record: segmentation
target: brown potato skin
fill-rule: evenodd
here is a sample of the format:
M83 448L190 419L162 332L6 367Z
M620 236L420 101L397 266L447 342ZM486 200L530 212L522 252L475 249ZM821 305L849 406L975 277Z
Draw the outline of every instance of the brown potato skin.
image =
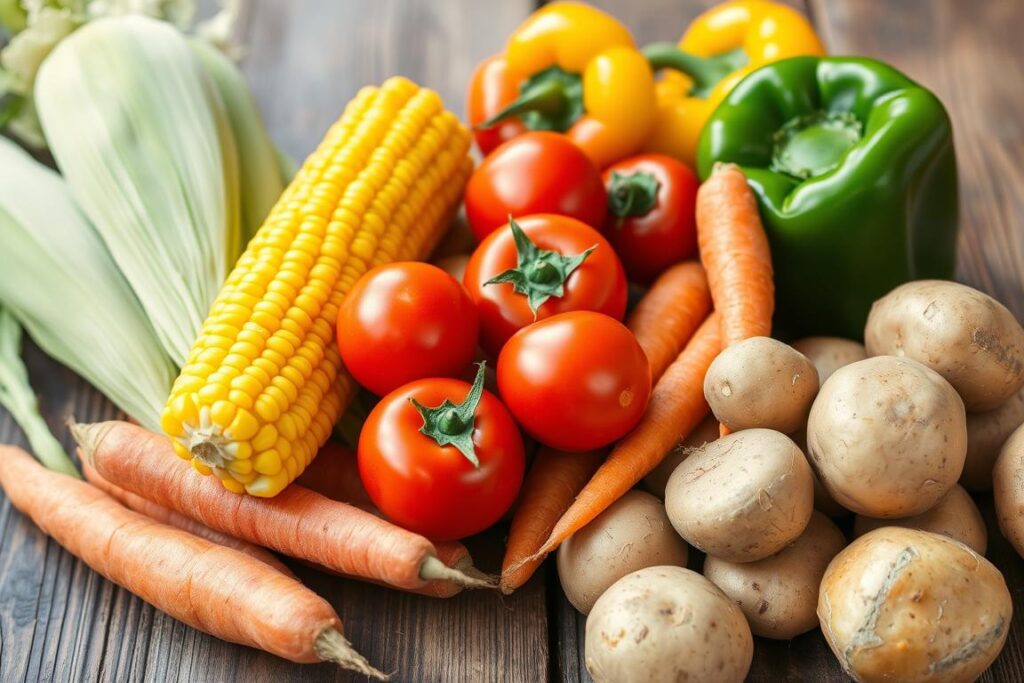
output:
M660 498L664 499L666 485L669 478L675 469L694 449L699 448L719 438L719 424L713 415L709 414L699 425L674 448L669 452L659 465L646 476L643 481L646 489L651 493Z
M785 433L790 433L800 428L806 421L808 412L819 387L817 371L811 361L790 346L768 337L753 337L728 346L714 359L705 376L704 387L705 397L717 419L734 431L755 428L773 429Z
M813 510L813 477L805 456L789 438L779 432L763 429L750 429L734 433L710 443L695 451L675 469L666 487L666 511L673 526L686 541L710 555L734 562L752 562L774 554L796 539L804 531Z
M1014 430L1024 422L1024 388L1001 406L991 411L967 414L968 446L964 469L959 483L972 492L985 492L993 489L992 470L1001 448Z
M962 397L967 410L977 412L995 409L1024 387L1024 329L1008 309L990 296L968 286L949 281L921 280L899 286L873 304L865 329L865 345L869 355L894 355L912 358L932 368L948 380Z
M746 617L754 635L775 639L788 640L819 626L816 611L819 586L829 562L846 544L846 538L836 525L822 513L815 511L806 529L794 542L776 554L762 560L750 563L732 563L709 556L704 563L704 575L715 584L740 607Z
M996 515L1001 533L1013 546L1019 555L1024 556L1024 424L1008 438L1001 451L993 470L993 491Z
M588 614L596 601L605 590L622 576L649 566L670 565L686 566L689 552L685 543L676 533L669 521L662 502L649 493L637 490L628 492L586 526L561 544L557 553L557 569L562 587L569 601L581 613Z
M808 358L816 367L819 377L819 385L823 385L826 380L839 368L867 358L867 353L863 344L852 340L836 337L824 337L806 337L792 343L792 347Z
M831 648L847 673L860 682L945 683L952 681L973 681L994 662L1004 645L1011 624L1012 600L1004 579L996 567L964 545L946 537L924 531L895 527L882 527L855 540L830 563L820 586L818 609L821 628Z
M966 416L960 396L938 373L911 359L881 355L848 365L835 372L821 389L809 416L807 438L809 454L822 483L836 502L856 513L877 518L897 518L920 514L933 506L960 478L966 451Z
M598 600L587 619L585 641L585 664L595 683L662 683L668 681L739 683L745 679L753 658L753 642L749 627L740 609L709 581L699 574L685 568L666 566L646 568L625 576L610 587Z
M831 495L821 482L820 477L814 469L814 462L810 457L807 442L806 425L805 427L789 435L809 460L808 462L812 469L814 488L814 508L832 518L846 517L851 514L850 510L846 509L834 500Z
M911 517L892 519L879 519L856 515L854 522L854 536L859 537L875 529L887 526L893 526L917 529L946 536L966 545L979 554L984 555L987 549L987 530L980 511L968 492L961 486L955 485L928 511Z

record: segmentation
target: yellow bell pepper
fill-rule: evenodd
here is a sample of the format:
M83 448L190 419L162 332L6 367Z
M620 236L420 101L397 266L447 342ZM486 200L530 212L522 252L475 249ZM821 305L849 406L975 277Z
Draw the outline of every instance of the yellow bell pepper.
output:
M479 124L477 128L487 128L515 116L529 129L560 131L582 148L595 163L602 168L637 151L648 137L655 118L655 89L653 73L645 56L638 51L629 30L610 15L582 3L560 2L546 6L533 14L514 32L508 42L505 55L506 78L520 85L518 98Z
M644 51L654 69L668 69L656 86L657 104L654 126L644 146L645 151L669 154L694 167L697 141L707 119L736 84L752 71L766 64L796 56L825 54L824 48L806 17L789 7L767 0L730 0L702 14L691 24L677 47L666 43L650 45Z

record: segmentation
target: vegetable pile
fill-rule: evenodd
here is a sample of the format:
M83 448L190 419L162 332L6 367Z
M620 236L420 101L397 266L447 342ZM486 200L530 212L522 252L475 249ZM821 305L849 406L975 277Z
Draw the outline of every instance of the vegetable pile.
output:
M970 492L993 489L1001 531L1024 554L1024 329L1007 309L984 293L951 281L957 228L956 171L949 119L937 98L891 67L865 58L829 57L801 14L766 0L730 0L700 16L679 42L638 48L621 22L581 2L550 3L532 15L470 79L466 128L433 92L399 76L359 91L294 177L280 160L239 72L227 56L160 17L68 15L67 31L20 87L12 134L50 148L59 174L0 138L0 233L12 259L0 282L0 401L23 427L39 463L18 448L0 447L0 483L15 506L97 571L195 628L299 662L329 661L384 680L346 639L334 609L300 583L276 553L335 574L441 598L469 588L519 589L552 553L566 597L586 618L586 665L596 681L743 681L759 637L788 640L819 627L842 666L855 680L973 680L999 656L1013 609L1003 575L983 557L989 538ZM71 425L85 480L43 422L18 353L22 325L43 349L87 378L134 420ZM511 516L500 578L477 571L461 541ZM463 202L474 248L428 263ZM474 169L473 140L484 158Z

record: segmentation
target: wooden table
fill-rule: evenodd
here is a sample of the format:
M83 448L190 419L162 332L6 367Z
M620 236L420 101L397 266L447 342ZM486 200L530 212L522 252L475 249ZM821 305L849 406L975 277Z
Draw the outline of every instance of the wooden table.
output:
M810 15L832 53L863 54L889 61L940 94L954 118L960 166L963 228L959 275L963 280L995 295L1024 320L1024 52L1020 31L1024 23L1024 1L967 2L963 0L812 0L794 3ZM359 86L401 73L440 91L451 109L463 112L465 83L476 62L499 49L510 32L534 7L532 0L375 0L260 0L246 11L241 29L249 50L244 66L274 139L296 158L308 153ZM330 665L300 666L201 634L162 614L99 577L52 542L0 499L0 681L71 681L360 681ZM440 602L329 577L297 567L302 578L336 607L355 646L398 681L505 682L590 681L583 665L582 636L584 621L566 602L549 565L523 589L510 597L478 592ZM86 421L114 418L117 412L92 387L29 345L25 355L51 427L70 444L62 424L66 415ZM841 680L845 679L818 631L787 643L758 640L751 681ZM629 23L640 42L677 39L688 22L710 2L699 0L600 0L599 4ZM1016 612L1007 648L983 681L1024 681L1024 565L990 523L990 557L1003 569L1014 596ZM497 530L469 542L480 563L492 571L498 565L503 530ZM6 413L0 412L0 442L23 443L23 437ZM991 523L991 500L981 501Z

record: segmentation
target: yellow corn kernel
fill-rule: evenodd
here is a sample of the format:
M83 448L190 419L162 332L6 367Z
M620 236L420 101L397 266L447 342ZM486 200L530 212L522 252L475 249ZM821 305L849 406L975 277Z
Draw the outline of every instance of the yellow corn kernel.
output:
M392 260L424 259L443 235L455 211L472 167L469 132L444 107L436 94L402 78L392 78L379 87L363 88L352 101L281 197L230 274L168 400L161 426L175 440L175 447L202 474L214 473L227 489L259 496L276 496L312 460L351 397L355 385L344 370L334 342L335 316L346 293L369 267Z

